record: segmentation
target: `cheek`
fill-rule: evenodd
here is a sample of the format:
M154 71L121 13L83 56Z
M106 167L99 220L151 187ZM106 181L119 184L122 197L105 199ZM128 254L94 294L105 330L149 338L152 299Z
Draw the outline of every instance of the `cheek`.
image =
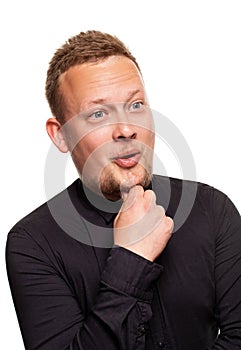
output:
M96 135L96 133L90 133L77 143L76 147L74 148L73 153L74 159L78 161L78 164L82 169L84 165L85 167L86 162L92 165L92 167L94 163L96 166L102 161L103 163L103 157L107 154L104 152L105 148L103 146L105 143L101 135Z
M108 141L107 140L103 135L102 133L98 132L93 132L84 137L79 143L78 148L80 149L81 153L85 155L85 158L91 156L91 155L95 158L97 158L103 155L106 150L105 144L106 145Z
M154 149L155 140L155 136L152 132L152 135L149 136L149 140L150 144L149 145L152 150Z
M155 134L151 131L147 130L141 131L140 129L140 136L141 134L140 141L142 142L147 146L151 148L152 149L154 149L155 138Z

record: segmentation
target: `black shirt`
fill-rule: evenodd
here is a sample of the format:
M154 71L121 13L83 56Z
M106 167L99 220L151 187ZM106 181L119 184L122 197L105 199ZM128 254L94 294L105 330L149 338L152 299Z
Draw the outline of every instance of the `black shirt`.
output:
M199 183L153 176L152 187L157 196L157 203L164 206L168 215L174 218L176 229L162 254L153 263L121 247L113 247L113 221L119 208L117 203L106 207L103 201L103 211L87 199L80 180L76 180L69 188L40 207L16 224L9 233L6 250L7 267L10 285L17 314L26 349L31 350L94 350L98 349L117 350L169 349L178 350L241 350L241 222L239 213L227 196L212 187Z

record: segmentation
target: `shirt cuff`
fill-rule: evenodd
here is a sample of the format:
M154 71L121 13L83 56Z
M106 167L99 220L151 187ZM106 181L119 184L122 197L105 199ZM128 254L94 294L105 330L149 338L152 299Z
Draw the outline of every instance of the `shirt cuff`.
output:
M128 295L130 295L136 298L151 302L152 297L152 293L151 288L153 284L159 277L163 268L162 266L152 262L122 247L112 248L109 256L106 262L105 268L102 275L102 282L110 287Z

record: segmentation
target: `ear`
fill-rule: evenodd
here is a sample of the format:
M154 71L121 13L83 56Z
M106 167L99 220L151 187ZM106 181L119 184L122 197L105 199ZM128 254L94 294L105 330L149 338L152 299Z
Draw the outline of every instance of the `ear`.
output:
M53 117L54 118L49 118L46 123L46 129L48 134L52 141L61 152L66 153L68 152L68 145L64 134L63 127L61 130L62 125L60 123L57 119Z

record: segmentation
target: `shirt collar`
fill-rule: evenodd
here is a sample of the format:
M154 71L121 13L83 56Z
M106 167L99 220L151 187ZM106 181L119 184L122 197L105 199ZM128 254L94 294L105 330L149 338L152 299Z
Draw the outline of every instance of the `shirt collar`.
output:
M114 201L107 200L107 199L96 194L84 185L80 179L78 179L77 187L78 195L86 209L88 209L92 211L93 212L94 211L102 218L104 222L108 225L112 222L113 222L116 216L119 211L122 204L122 200ZM144 190L150 189L152 188L152 184L150 182L150 185Z
M114 219L118 212L122 204L121 200L114 202L108 200L96 194L89 189L85 186L84 185L80 179L78 181L77 191L78 189L78 194L85 208L91 211L94 211L102 218L106 224L109 224L114 221Z

